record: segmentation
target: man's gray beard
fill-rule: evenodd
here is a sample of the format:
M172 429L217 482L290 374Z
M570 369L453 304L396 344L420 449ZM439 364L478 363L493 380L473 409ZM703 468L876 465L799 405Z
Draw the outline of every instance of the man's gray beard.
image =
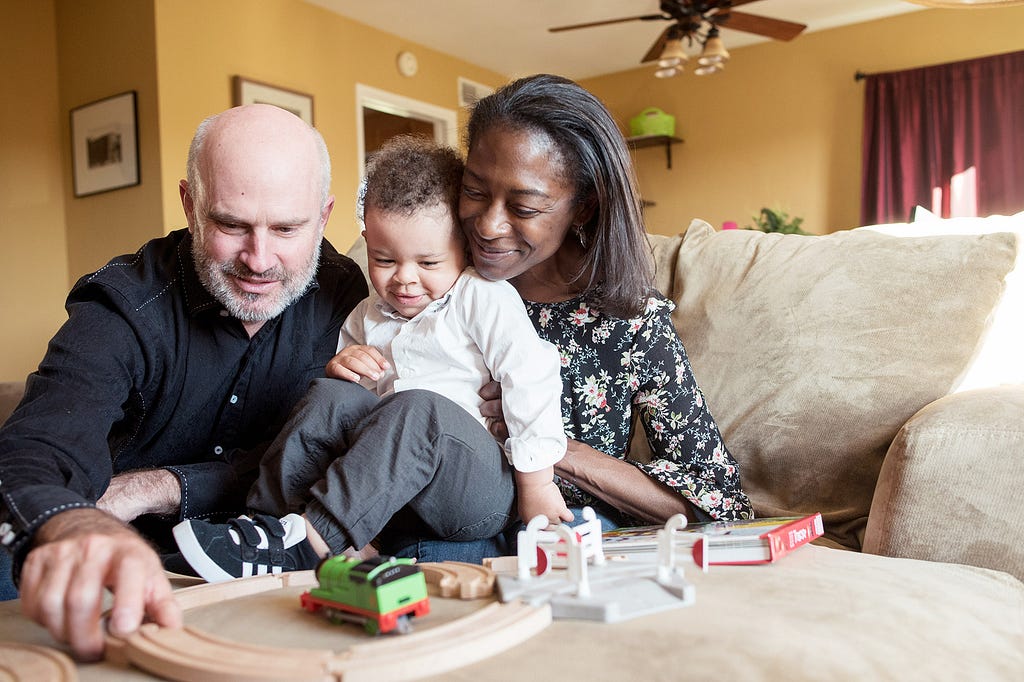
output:
M201 283L232 316L243 322L263 322L278 316L305 293L316 274L321 251L321 241L317 242L310 258L299 272L289 273L277 267L262 273L256 273L240 262L232 261L221 263L216 262L205 249L197 230L193 237L192 252L195 267ZM230 284L228 276L245 277L267 277L280 280L283 288L275 295L259 294L239 291Z

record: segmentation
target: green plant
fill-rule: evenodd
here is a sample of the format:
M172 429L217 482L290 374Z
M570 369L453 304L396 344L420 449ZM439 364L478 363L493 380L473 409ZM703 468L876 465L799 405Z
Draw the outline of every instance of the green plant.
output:
M798 217L790 218L787 212L780 209L773 209L763 206L759 215L753 217L754 226L748 226L747 229L754 229L766 232L789 234L810 234L800 228L804 218Z

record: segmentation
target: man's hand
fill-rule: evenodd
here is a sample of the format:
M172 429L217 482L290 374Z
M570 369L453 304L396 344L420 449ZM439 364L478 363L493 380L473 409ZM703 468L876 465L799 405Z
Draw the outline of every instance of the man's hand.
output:
M499 382L492 380L483 386L478 393L484 402L480 406L480 411L483 416L488 419L488 428L491 434L503 442L509 437L507 426L504 420L501 397L501 386ZM523 520L528 522L529 518Z
M325 369L326 376L355 382L359 382L361 377L366 377L373 380L378 380L383 372L389 368L389 364L377 348L365 345L351 345L344 348L329 361Z
M139 535L106 513L89 508L63 512L51 518L37 532L35 547L28 554L21 572L20 595L23 614L45 627L57 641L68 643L76 657L84 661L99 660L104 652L104 633L100 617L105 587L114 594L109 621L109 632L116 637L126 637L138 629L145 615L158 624L167 627L182 627L182 615L156 553Z
M179 513L181 498L181 489L178 477L165 469L151 469L126 472L113 477L106 491L97 503L97 508L107 512L125 523L131 522L140 515L149 513L170 515Z

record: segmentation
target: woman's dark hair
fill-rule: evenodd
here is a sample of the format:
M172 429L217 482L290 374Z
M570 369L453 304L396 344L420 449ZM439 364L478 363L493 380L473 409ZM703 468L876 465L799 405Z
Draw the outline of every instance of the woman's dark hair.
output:
M617 316L628 317L639 315L653 287L653 266L642 217L636 178L629 152L619 128L605 106L593 95L574 82L558 76L542 74L515 80L475 104L467 126L466 147L470 151L483 133L497 126L543 133L554 142L561 155L562 173L576 186L576 202L593 204L593 211L580 236L585 250L584 263L576 277L586 282L587 298L597 307Z

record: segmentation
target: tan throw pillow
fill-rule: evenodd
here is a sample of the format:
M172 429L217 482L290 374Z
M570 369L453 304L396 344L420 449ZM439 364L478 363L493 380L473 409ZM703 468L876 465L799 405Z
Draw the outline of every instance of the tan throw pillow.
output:
M899 428L919 409L949 392L969 363L1015 259L1016 243L1013 234L900 238L860 229L823 236L782 235L740 230L716 233L707 223L695 220L685 235L678 258L674 286L678 306L673 316L696 376L728 446L740 464L742 481L760 517L822 511L828 538L859 550L881 461Z

